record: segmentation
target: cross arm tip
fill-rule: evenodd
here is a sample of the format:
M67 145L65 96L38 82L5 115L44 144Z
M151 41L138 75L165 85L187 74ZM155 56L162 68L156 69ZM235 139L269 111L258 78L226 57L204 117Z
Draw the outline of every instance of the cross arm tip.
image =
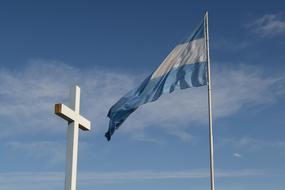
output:
M55 104L55 106L54 113L58 115L60 113L61 113L62 108L62 104L59 103Z
M58 103L59 104L55 104L55 108L54 113L60 117L68 121L68 122L72 122L73 121L71 117L68 117L70 116L64 113L65 112L66 112L67 107L65 105Z

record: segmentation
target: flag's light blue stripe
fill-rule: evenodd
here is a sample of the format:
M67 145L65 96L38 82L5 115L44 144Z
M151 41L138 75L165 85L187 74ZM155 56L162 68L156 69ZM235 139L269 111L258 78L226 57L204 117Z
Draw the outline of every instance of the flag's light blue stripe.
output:
M105 135L109 141L116 128L117 129L126 120L129 115L133 112L140 106L146 103L154 101L158 99L162 94L166 93L170 93L177 89L184 89L192 87L197 87L202 86L207 84L206 76L207 70L207 65L206 61L201 63L187 64L181 67L175 68L168 73L157 78L151 80L151 75L141 83L139 87L129 92L118 101L109 111L108 116L110 119L109 130Z
M198 26L194 32L185 39L182 41L181 42L182 44L188 42L202 38L206 37L203 35L205 35L204 26L204 19Z
M203 63L186 64L179 68L171 70L167 77L165 82L164 85L164 93L166 93L166 92L170 93L177 89L183 89L202 86L207 84L207 80L206 76L207 70L207 62L201 62Z

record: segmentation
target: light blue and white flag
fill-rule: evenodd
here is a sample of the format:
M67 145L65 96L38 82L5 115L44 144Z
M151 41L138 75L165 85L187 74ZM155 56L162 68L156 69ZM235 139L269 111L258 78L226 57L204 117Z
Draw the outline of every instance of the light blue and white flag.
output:
M149 76L135 89L126 94L116 103L112 106L108 113L110 119L108 132L105 135L109 141L115 130L118 129L131 113L135 111L138 107L146 103L155 101L163 94L172 92L178 89L183 89L207 85L207 57L205 28L204 19L203 21L189 38L178 44L170 53L156 70Z

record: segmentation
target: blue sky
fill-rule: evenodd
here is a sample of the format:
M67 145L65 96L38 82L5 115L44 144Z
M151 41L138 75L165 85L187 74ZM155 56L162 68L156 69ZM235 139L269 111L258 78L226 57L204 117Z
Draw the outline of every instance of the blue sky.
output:
M209 9L210 50L212 62L214 131L216 175L216 190L241 190L264 189L284 190L284 170L285 146L284 131L285 77L284 72L285 22L284 1L274 1L266 3L258 1L158 1L25 1L0 1L0 52L0 130L0 190L40 189L45 190L63 189L67 123L53 114L54 104L59 102L68 103L68 92L71 84L80 84L82 95L81 113L92 121L92 132L80 132L78 168L78 190L104 189L111 190L115 189L136 190L150 189L163 190L178 189L182 190L191 189L200 190L209 188L209 158L207 112L207 87L189 89L165 95L155 102L143 106L130 116L109 142L103 136L108 126L107 111L122 95L137 85L154 69L158 66L176 44L189 34L201 20L205 10Z

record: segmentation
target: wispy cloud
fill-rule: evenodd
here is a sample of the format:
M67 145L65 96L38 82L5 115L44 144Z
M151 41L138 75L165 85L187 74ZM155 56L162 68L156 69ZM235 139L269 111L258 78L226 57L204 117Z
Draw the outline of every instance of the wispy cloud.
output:
M93 121L96 120L96 124L99 129L107 126L106 115L108 107L115 101L116 95L121 95L131 87L135 77L119 74L112 71L108 71L92 69L92 71L85 70L81 72L80 70L57 61L32 60L25 69L14 73L4 69L0 69L0 86L1 84L0 94L1 98L0 117L2 121L2 132L0 135L1 138L6 138L10 135L33 132L33 133L45 131L46 132L51 132L65 131L65 127L59 127L64 122L53 115L55 103L61 102L68 104L69 87L75 84L79 84L82 89L82 111L84 115Z
M213 42L211 46L212 50L217 50L223 52L223 54L226 53L230 52L234 53L236 52L240 52L244 50L247 50L251 45L252 44L248 41L237 40L227 39L222 38L214 41L214 39L213 38Z
M138 131L132 135L132 139L133 139L137 141L139 141L151 143L160 144L160 145L165 144L165 141L157 137L151 137L150 135L146 135L144 131L140 130L141 131Z
M271 148L279 149L283 150L285 147L285 142L283 141L269 141L258 139L257 139L250 137L245 137L241 138L224 138L220 139L219 145L230 145L235 147L236 148L241 148L245 150L252 151L256 151L263 150L268 148L273 149Z
M32 161L40 161L41 163L45 163L44 165L48 168L64 164L66 157L66 145L65 141L34 141L30 142L20 141L9 141L11 142L4 143L4 147L2 148L8 149L8 153L12 155L21 155L21 159L26 159ZM78 146L80 147L79 152L79 154L83 154L87 152L93 152L91 151L92 147L92 144L87 143L83 141L80 141Z
M254 32L264 37L271 37L282 34L285 34L285 18L282 13L278 13L280 14L267 14L249 24L248 27L250 29Z
M120 180L162 180L174 179L172 180L179 179L187 179L204 178L208 178L209 176L209 172L206 168L201 170L185 171L143 171L145 170L140 171L136 171L114 172L86 172L81 175L81 178L84 182L84 178L86 180L107 180L111 181ZM220 178L235 177L239 177L258 176L266 174L263 171L259 170L247 169L249 170L217 170L216 175L216 177Z
M81 183L89 183L87 182L98 183L104 182L111 183L118 182L122 180L128 181L155 180L170 180L205 178L209 178L209 172L206 168L201 170L185 171L163 171L143 170L125 171L95 172L79 172L78 177L78 181ZM6 173L0 173L0 184L7 183L13 184L13 183L36 182L52 182L63 181L64 177L64 172L8 172ZM216 177L221 178L241 177L258 176L265 175L265 172L260 170L248 169L246 170L217 170ZM267 176L271 174L266 173Z
M168 182L180 180L195 180L197 179L202 180L204 179L208 181L209 177L209 169L199 169L201 170L181 171L167 171L145 170L119 171L115 171L103 172L99 171L81 172L78 173L78 186L86 188L83 189L93 189L98 185L105 185L105 188L108 189L109 185L116 185L124 183L136 182L150 182L163 181L167 180ZM14 190L20 190L25 189L36 190L40 189L45 190L62 189L64 182L64 172L2 172L0 175L0 189L7 190L13 189ZM251 169L241 170L221 170L217 169L216 172L216 178L222 178L220 179L228 178L233 179L242 178L251 179L263 177L277 176L281 176L283 175L269 173L262 170Z
M177 137L183 141L185 142L192 143L193 141L193 136L191 134L184 130L173 130L168 132L172 133L171 134Z
M82 91L82 100L81 111L83 115L91 120L96 126L96 134L101 133L102 136L108 125L108 120L106 115L110 106L116 102L121 96L139 83L145 77L139 74L121 73L115 71L99 69L80 70L57 61L53 61L33 60L24 70L16 72L4 69L0 70L0 84L2 88L0 90L0 116L2 123L2 131L0 135L0 139L8 138L10 135L14 135L33 132L33 133L42 132L54 133L60 131L65 131L65 127L61 127L65 122L53 115L54 104L58 102L68 103L68 96L69 86L73 84L80 84ZM213 71L213 88L214 118L228 117L238 112L242 109L252 108L259 105L265 105L278 101L278 98L284 95L285 78L284 75L274 75L268 76L259 68L242 65L231 68L220 68ZM185 141L191 142L191 135L182 133L187 127L197 124L207 124L207 92L205 87L183 90L169 95L165 95L155 102L143 106L130 116L119 132L134 135L133 131L143 130L148 127L153 127L164 128L163 130ZM144 133L144 137L139 135L137 139L147 139Z
M53 141L40 141L36 142L9 142L5 145L12 151L17 152L17 154L21 154L23 159L25 157L29 159L33 159L40 160L43 162L48 163L54 165L54 164L63 163L65 158L65 147L64 143L57 142Z
M238 158L242 158L242 155L238 153L234 153L233 156Z

